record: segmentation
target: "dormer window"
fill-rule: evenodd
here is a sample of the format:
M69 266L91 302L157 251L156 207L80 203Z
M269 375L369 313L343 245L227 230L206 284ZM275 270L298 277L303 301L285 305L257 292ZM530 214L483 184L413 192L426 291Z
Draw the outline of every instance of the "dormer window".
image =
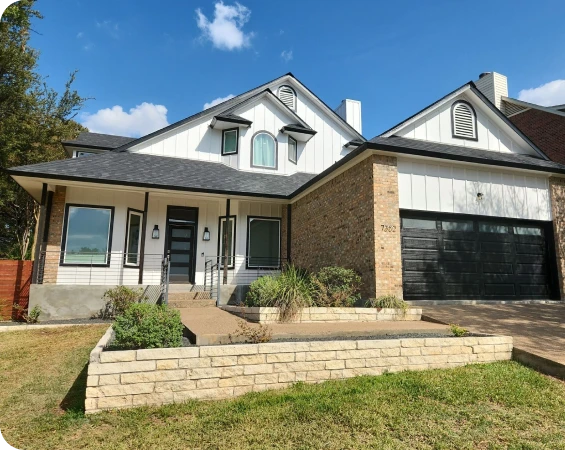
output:
M222 156L237 154L238 152L239 128L235 128L231 129L227 129L223 130L222 135Z
M292 163L297 164L297 141L289 135L288 140L288 158Z
M477 140L477 131L476 114L473 108L469 103L462 101L458 101L453 104L451 109L452 119L452 134L454 138L468 139L471 140Z
M278 93L278 97L286 106L292 110L296 110L296 94L295 90L291 87L287 85L279 86Z

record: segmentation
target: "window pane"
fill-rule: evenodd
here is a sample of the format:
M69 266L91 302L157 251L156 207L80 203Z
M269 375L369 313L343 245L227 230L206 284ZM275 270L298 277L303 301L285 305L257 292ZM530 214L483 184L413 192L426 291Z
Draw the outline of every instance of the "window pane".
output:
M481 232L494 233L508 233L509 231L508 227L504 225L493 224L487 223L480 223L479 226L479 231Z
M253 143L253 165L257 166L268 167L272 168L276 167L275 154L275 142L273 138L269 135L265 133L262 133L255 136Z
M139 248L141 232L141 224L142 220L140 214L130 213L129 218L129 225L127 241L127 259L126 257L127 264L131 264L138 265Z
M233 237L234 231L234 219L229 219L228 234L228 256L231 258L228 258L228 267L234 267L234 261L233 257L235 252L234 247L235 242ZM224 217L221 221L221 225L219 238L220 242L220 252L219 256L224 256L224 228L226 223L226 219ZM223 267L223 259L220 259L221 267Z
M80 157L87 156L95 154L96 153L91 152L77 151L76 156L76 157Z
M280 224L279 220L250 219L249 228L249 235L248 252L249 260L248 265L251 267L278 267L280 264Z
M66 263L89 264L103 264L107 262L107 257L109 236L111 217L111 209L106 209L79 207L69 207L66 240L65 255L64 260Z
M415 219L411 219L406 218L402 219L402 228L407 228L428 229L436 229L436 220Z
M514 227L514 234L523 235L542 236L542 230L541 228L533 227Z
M172 228L171 232L171 236L174 238L184 238L188 239L192 237L192 230L191 226L186 228Z
M225 131L224 134L224 146L223 153L226 154L232 154L237 152L237 130L232 130L230 131Z
M297 161L297 142L293 139L290 136L288 140L288 144L289 160L292 162L296 163Z
M454 231L473 232L473 221L442 221L442 229L445 231Z

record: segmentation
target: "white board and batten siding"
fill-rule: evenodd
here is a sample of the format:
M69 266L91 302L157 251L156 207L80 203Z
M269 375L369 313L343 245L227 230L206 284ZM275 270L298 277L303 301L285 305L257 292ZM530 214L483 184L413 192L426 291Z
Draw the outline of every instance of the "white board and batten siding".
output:
M504 153L528 154L538 156L536 152L516 135L513 139L509 134L510 128L500 123L500 118L496 118L492 112L478 102L474 101L470 96L463 93L452 100L431 111L423 117L395 133L396 135L408 138L417 139L452 145L462 146ZM463 100L472 104L477 116L477 140L454 138L452 131L451 106L459 100Z
M399 204L401 209L442 212L545 221L551 220L551 212L548 180L545 176L487 169L478 169L473 166L426 163L408 159L398 159ZM483 193L482 201L477 200L477 193Z
M223 163L240 170L288 175L298 172L320 173L350 152L343 146L356 136L336 124L336 119L316 105L299 90L295 89L297 93L296 112L305 122L317 132L308 142L298 142L298 160L296 165L288 160L288 136L279 132L284 125L295 123L296 119L273 104L273 100L267 97L263 97L254 102L245 105L234 113L253 122L250 128L240 128L239 150L237 155L221 156L222 131L208 128L213 116L204 117L179 127L133 147L129 151L156 155ZM251 148L253 135L260 131L267 131L276 137L278 144L278 170L251 167ZM278 85L270 86L273 92L277 93Z

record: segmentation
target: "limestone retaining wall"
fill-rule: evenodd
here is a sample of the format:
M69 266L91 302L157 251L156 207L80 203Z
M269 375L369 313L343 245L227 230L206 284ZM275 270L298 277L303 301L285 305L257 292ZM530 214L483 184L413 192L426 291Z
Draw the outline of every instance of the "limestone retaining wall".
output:
M234 397L248 392L284 388L295 382L318 382L364 375L379 375L385 372L439 368L450 368L470 363L510 360L512 350L512 337L501 336L366 340L315 341L209 346L121 351L102 351L113 335L110 328L91 353L88 373L85 408L87 414L109 409L182 402L191 399L217 399Z
M409 321L417 321L421 320L422 308L409 308L405 312L400 309L384 308L342 307L312 307L310 308L305 308L290 322L303 323L346 322L392 321L402 320ZM264 307L253 307L231 306L226 305L221 308L233 314L254 322L265 323L277 323L279 314L278 308Z

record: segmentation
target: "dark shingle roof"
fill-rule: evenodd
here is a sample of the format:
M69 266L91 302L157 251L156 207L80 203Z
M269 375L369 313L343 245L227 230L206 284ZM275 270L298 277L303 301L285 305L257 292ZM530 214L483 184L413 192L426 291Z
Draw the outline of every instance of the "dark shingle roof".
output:
M124 152L108 152L103 154L56 161L12 168L8 172L12 175L28 176L109 184L114 184L211 193L228 193L232 195L243 195L285 198L316 175L299 173L289 176L241 171L219 163Z
M511 167L541 171L560 173L565 173L565 165L535 157L521 154L511 153L506 153L438 143L394 136L386 138L378 136L368 141L369 148L392 151L396 153L400 153L469 162L490 165Z
M63 144L71 146L93 148L108 149L108 150L117 148L135 140L135 138L120 136L87 132L83 132L74 140L70 140L62 141Z

